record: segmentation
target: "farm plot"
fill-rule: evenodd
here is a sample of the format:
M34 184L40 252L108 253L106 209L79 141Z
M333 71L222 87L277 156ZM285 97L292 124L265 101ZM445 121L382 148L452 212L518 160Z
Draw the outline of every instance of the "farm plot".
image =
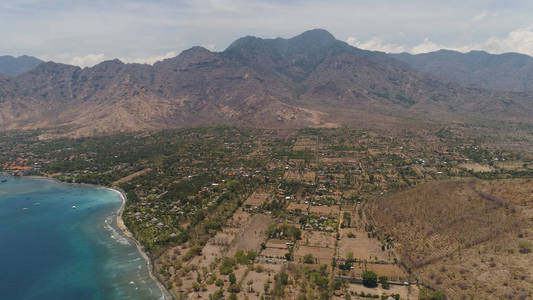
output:
M250 209L256 209L258 208L266 202L270 195L271 194L266 193L262 193L254 192L243 204L243 208Z
M305 171L301 172L297 171L291 171L293 170L289 171L286 171L284 175L284 179L288 181L300 182L308 184L313 184L315 183L316 173L313 171Z
M331 265L332 258L333 258L335 253L335 249L333 248L316 247L300 245L295 248L294 253L294 260L298 262L305 263L305 257L309 255L313 264L325 264L329 266Z
M348 289L349 293L355 295L360 295L362 292L366 295L376 295L380 297L383 295L389 295L398 294L400 295L400 299L415 300L419 299L419 289L415 286L403 286L391 285L389 289L384 289L380 286L375 288L369 288L359 284L349 284Z
M305 137L299 137L296 141L293 147L293 151L304 151L308 150L312 151L316 150L317 146L317 141L316 137L309 137L303 136Z
M297 243L306 246L314 247L331 248L335 248L335 243L336 239L334 234L332 233L313 231L305 231L302 240Z
M342 228L340 231L340 240L338 243L339 249L338 253L340 258L346 258L350 252L355 258L361 260L387 262L394 262L394 254L389 251L383 250L382 245L376 238L369 238L367 232L348 228Z

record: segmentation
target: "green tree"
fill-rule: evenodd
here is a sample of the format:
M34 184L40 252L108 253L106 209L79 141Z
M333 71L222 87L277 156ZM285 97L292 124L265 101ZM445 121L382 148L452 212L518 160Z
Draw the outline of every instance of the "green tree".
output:
M227 257L223 259L222 263L219 268L220 274L225 275L229 275L232 271L234 266L236 265L235 260Z
M390 287L390 285L388 281L388 277L386 276L380 276L379 279L379 281L384 289L389 289Z
M235 284L236 282L236 277L234 273L233 272L229 274L229 280L231 284Z
M372 288L377 286L377 281L378 279L377 274L371 271L365 271L363 274L363 285L367 287L372 287Z

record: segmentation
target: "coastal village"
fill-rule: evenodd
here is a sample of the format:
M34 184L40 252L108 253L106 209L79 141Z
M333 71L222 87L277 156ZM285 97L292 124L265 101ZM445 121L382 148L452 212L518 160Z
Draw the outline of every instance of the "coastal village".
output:
M420 275L424 267L406 259L403 236L392 228L388 218L402 220L394 210L384 214L376 211L376 203L403 191L434 182L471 179L507 179L533 176L533 158L525 153L492 149L482 141L465 137L446 127L416 135L385 135L362 130L342 129L307 129L296 131L285 131L217 127L166 131L151 135L118 136L77 140L59 139L48 145L38 141L22 143L17 147L1 146L0 164L6 174L49 176L63 181L111 186L122 191L128 199L121 218L153 262L153 273L175 299L444 299L444 293L469 293L468 288L450 286L438 276ZM452 259L458 243L453 250L440 256L438 260Z

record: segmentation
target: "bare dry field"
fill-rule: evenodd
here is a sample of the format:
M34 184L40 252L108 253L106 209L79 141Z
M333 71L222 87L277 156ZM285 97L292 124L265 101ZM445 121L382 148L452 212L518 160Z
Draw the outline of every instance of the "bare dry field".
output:
M299 203L291 202L287 208L287 211L295 213L307 213L307 210L309 206L308 204Z
M355 293L359 294L363 291L365 294L369 294L377 295L381 297L381 295L386 295L399 294L401 299L415 300L419 299L419 289L415 286L403 286L391 285L389 290L385 290L380 286L376 288L369 288L359 284L349 284L348 290ZM359 299L358 297L354 299Z
M395 244L403 264L417 275L422 283L445 292L450 299L531 299L533 288L533 255L530 250L533 239L533 179L510 179L485 181L474 180L432 182L418 186L410 190L383 197L371 203L369 209L374 223L382 234L391 234L396 240Z
M310 206L309 210L310 210L311 213L324 216L338 216L340 211L339 206L335 205L333 206Z
M284 258L286 253L290 252L289 251L288 249L274 248L266 247L260 254L265 257L272 258Z
M316 173L312 171L296 172L298 171L286 171L284 175L284 179L288 181L293 181L305 183L314 183L315 181Z
M351 157L347 156L348 157L321 157L320 160L321 163L330 164L344 163L351 164L356 164L359 162L355 157Z
M375 273L379 276L387 276L389 280L398 281L408 281L408 277L406 273L401 269L399 265L389 264L355 263L354 268L351 272L352 277L361 278L364 271L367 270L371 271Z
M316 150L317 146L317 141L316 137L310 137L302 136L304 137L299 137L296 141L293 147L293 151L299 151L308 150L312 151Z
M256 214L251 217L247 225L242 227L236 235L236 237L232 245L230 246L227 254L231 257L234 255L237 250L241 250L248 251L252 250L258 252L261 247L261 243L263 243L267 237L266 232L269 225L274 222L269 216L260 214Z
M307 246L316 247L331 248L335 248L335 234L331 233L315 231L304 231L304 233L301 241L298 242L299 244Z
M524 164L526 164L522 161L497 161L499 162L495 162L494 165L499 168L507 170L515 170L524 169ZM527 163L526 166L527 168Z
M381 261L392 262L394 261L394 257L390 255L388 251L382 251L381 244L377 239L372 238L368 238L368 233L360 230L357 231L350 228L342 228L340 231L341 238L339 242L339 257L344 258L351 252L355 258L362 260L366 260L370 262L375 261ZM349 238L348 236L349 232L355 234L356 238Z
M264 295L264 288L265 284L269 281L273 281L274 275L280 273L285 266L284 265L268 264L264 264L256 263L253 270L249 271L246 277L242 281L243 292L239 293L239 299L245 299L246 297L249 299L261 299L261 296Z
M316 263L321 264L325 264L329 266L335 253L335 249L333 248L316 247L300 245L295 246L294 255L295 261L299 262L303 262L303 259L305 255L311 254L315 260Z
M285 258L285 254L289 252L289 248L287 244L291 242L290 240L276 239L271 239L266 242L265 247L260 253L260 255L265 257L272 258Z
M479 164L477 163L463 163L457 166L460 168L461 168L475 172L491 172L495 169L492 166Z
M140 171L134 173L122 178L117 180L114 183L113 181L113 185L117 185L121 183L127 182L131 180L136 177L140 176L152 171L152 169L151 168L147 168Z
M267 193L261 193L255 192L243 203L243 207L254 208L260 207L266 201L270 195Z

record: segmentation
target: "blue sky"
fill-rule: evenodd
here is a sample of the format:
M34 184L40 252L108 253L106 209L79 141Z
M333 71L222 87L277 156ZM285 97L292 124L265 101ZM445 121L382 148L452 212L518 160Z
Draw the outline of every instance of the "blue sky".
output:
M465 52L474 49L485 50L492 53L515 52L533 55L533 1L450 0L446 1L392 0L355 1L279 0L263 1L253 0L161 0L1 0L0 5L0 32L2 39L0 46L0 55L33 55L44 59L84 66L90 66L107 59L118 58L124 61L151 63L159 59L173 56L190 47L200 45L215 51L221 51L234 40L245 35L253 35L263 37L291 37L311 28L325 28L339 39L361 48L391 52L403 52L422 53L442 48L453 49Z

